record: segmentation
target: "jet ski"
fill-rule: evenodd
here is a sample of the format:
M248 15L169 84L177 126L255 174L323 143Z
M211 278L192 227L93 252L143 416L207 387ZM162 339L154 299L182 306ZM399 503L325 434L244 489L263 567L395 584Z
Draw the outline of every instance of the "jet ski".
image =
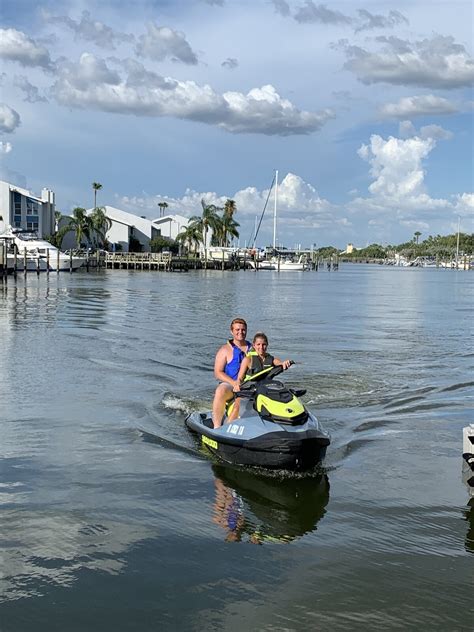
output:
M323 460L331 437L321 426L316 417L308 411L298 398L305 394L306 390L289 388L275 378L284 370L282 366L269 367L245 380L236 396L241 398L239 416L236 420L228 422L228 418L231 413L233 402L228 406L221 427L214 430L211 411L191 413L185 420L188 429L197 434L202 446L223 462L245 466L259 466L264 468L300 471L311 469Z

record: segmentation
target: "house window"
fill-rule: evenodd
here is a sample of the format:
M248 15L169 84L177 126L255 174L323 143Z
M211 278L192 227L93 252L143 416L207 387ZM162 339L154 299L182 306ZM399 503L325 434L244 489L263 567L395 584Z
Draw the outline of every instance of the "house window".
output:
M20 215L21 217L21 196L18 192L14 192L13 195L14 211L15 215Z
M19 228L21 228L21 215L14 214L14 227Z
M38 215L39 211L39 204L35 201L27 198L26 205L26 209L27 215Z

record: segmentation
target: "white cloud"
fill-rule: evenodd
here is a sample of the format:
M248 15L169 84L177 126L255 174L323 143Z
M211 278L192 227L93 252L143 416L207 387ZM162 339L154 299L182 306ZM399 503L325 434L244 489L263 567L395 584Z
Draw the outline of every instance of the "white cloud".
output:
M12 150L12 145L10 142L0 141L0 153L3 154L7 154L11 152Z
M468 217L472 220L474 216L474 193L463 193L455 196L454 209L457 214Z
M432 138L423 138L416 136L404 140L390 136L387 140L378 135L371 135L370 145L362 145L358 152L359 156L370 164L370 173L374 179L368 188L372 197L355 199L349 205L352 210L367 210L394 213L403 218L412 213L417 213L450 207L448 200L431 198L425 191L423 161L436 146L436 140Z
M38 44L24 33L12 28L7 29L0 29L0 58L11 61L17 62L26 67L40 67L46 70L51 70L53 66L49 53L46 48Z
M385 45L384 49L380 52L370 52L358 46L352 46L346 41L339 42L339 46L345 50L348 60L344 65L345 69L354 72L360 81L366 84L384 82L399 85L413 85L447 89L468 86L474 81L474 62L462 45L456 44L453 37L449 36L434 35L431 39L426 39L412 43L395 37L377 37L376 41Z
M149 58L155 61L162 61L169 57L174 61L180 61L186 64L195 65L199 62L196 55L187 41L184 34L167 27L160 27L150 22L147 26L147 34L139 36L136 48L136 54L141 57Z
M156 212L158 201L166 201L169 205L169 211L189 217L201 213L201 199L222 207L228 198L234 199L237 206L237 212L236 219L242 224L252 222L256 216L260 217L269 193L268 189L259 190L255 187L248 187L232 194L226 195L219 195L214 192L199 192L187 189L183 197L175 198L163 196L139 197L118 197L118 205L133 212L147 213L152 218ZM320 197L316 189L297 175L288 172L279 185L278 194L278 216L288 226L297 226L301 228L317 227L324 225L330 226L334 220L333 213L335 207L326 200ZM270 218L273 211L273 192L266 212ZM345 217L337 220L342 225L349 225L349 221Z
M53 88L53 93L62 103L65 98L67 104L67 96L75 94L80 95L81 93L86 100L88 95L96 94L97 97L104 93L107 88L112 89L120 86L121 80L118 73L109 69L105 61L89 53L83 53L80 58L79 63L75 64L71 62L63 62L59 68L58 74L59 78Z
M440 126L432 124L434 125L422 126L420 129L419 136L424 139L448 140L452 138L453 134L448 130L446 130Z
M129 42L134 40L133 35L116 32L110 27L97 20L91 19L91 14L87 11L82 12L81 19L77 21L67 16L54 16L43 10L43 17L47 23L65 25L74 32L76 39L80 39L94 43L98 47L109 49L115 49L116 45L125 42Z
M21 123L19 114L13 109L6 104L0 103L0 132L5 133L12 133Z
M330 109L317 112L300 111L289 101L281 97L271 85L252 89L248 93L230 92L219 95L208 85L200 86L192 81L179 81L163 77L145 70L141 64L128 60L122 66L129 74L127 79L122 79L117 72L111 71L104 61L88 53L83 53L78 64L64 63L59 67L59 77L52 89L52 93L59 103L68 106L144 116L168 116L212 124L234 133L253 133L276 135L308 134L318 130L334 115Z
M326 109L319 112L300 111L288 100L282 98L270 84L259 88L254 88L245 95L237 92L225 92L223 97L227 105L227 114L224 121L217 124L221 127L235 133L261 133L269 135L279 135L283 136L295 134L307 134L319 130L330 119L335 117L333 110Z
M380 108L381 115L389 117L400 118L427 115L433 115L452 114L459 111L457 107L447 99L430 94L428 95L414 96L401 98L397 103L387 103Z

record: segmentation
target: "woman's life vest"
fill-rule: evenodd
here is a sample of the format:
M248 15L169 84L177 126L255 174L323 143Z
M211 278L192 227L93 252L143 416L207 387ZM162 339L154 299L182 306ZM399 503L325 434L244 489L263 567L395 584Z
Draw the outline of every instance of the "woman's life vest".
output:
M269 367L273 366L274 358L271 354L266 354L264 358L262 359L255 350L251 349L247 354L247 356L250 360L250 362L246 375L253 375Z
M247 350L243 351L236 347L232 340L228 341L233 350L233 355L231 361L226 364L224 368L224 373L234 380L237 379L241 364L244 358L249 351L251 347L251 343L246 340L246 349Z

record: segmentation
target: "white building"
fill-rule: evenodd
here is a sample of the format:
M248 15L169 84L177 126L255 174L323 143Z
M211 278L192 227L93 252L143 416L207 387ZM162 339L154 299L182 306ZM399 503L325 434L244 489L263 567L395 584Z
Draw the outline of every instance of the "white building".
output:
M177 236L189 223L189 219L181 215L167 215L152 221L153 226L160 231L161 236L175 240Z
M131 239L135 239L141 244L143 252L150 252L150 241L156 237L160 236L174 240L183 227L187 226L189 220L183 216L177 215L169 215L152 221L145 218L116 208L111 206L104 206L103 208L106 215L112 222L111 228L107 231L106 236L111 248L115 248L125 252L129 252L130 242ZM86 213L91 214L94 209L89 209Z
M44 187L41 193L41 197L36 196L27 190L4 181L0 179L0 234L10 225L14 228L36 231L40 238L53 233L55 229L55 195L53 191Z

